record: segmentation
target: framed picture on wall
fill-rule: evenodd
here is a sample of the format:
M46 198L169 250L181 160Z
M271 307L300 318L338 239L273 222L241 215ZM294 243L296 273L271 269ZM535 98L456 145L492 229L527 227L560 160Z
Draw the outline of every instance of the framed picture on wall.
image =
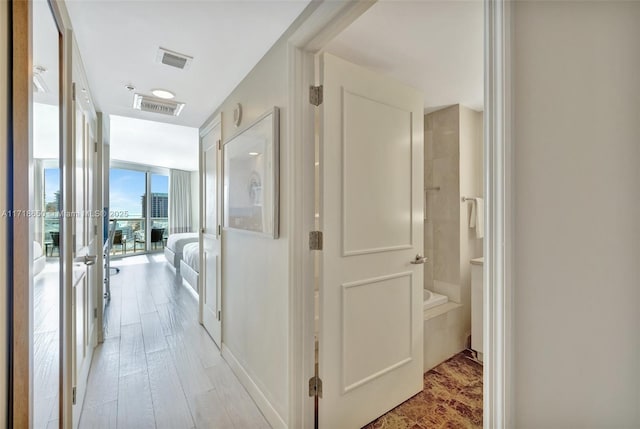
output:
M279 109L274 107L241 132L235 135L224 144L224 180L223 184L224 200L224 228L241 230L260 234L278 239L279 229Z

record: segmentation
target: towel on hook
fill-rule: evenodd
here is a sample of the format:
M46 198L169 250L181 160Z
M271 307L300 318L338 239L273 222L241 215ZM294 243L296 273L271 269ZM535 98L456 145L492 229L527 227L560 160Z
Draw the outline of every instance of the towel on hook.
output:
M476 232L476 238L480 239L484 237L484 203L482 198L475 198L472 202L470 222L469 225L470 228L475 228Z

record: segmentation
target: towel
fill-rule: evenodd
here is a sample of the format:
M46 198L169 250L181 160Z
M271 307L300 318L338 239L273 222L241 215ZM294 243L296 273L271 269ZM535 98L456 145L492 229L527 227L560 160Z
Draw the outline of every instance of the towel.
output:
M475 228L476 234L476 238L481 240L484 236L484 202L482 198L475 198L472 204L471 216L470 221L470 227Z
M471 205L471 211L469 223L469 228L475 228L476 226L476 199L471 200L472 204Z

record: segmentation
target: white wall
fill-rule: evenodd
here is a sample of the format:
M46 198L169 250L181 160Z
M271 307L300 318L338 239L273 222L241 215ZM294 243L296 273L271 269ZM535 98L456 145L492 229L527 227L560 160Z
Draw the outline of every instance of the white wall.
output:
M0 7L0 60L1 64L0 70L0 169L2 176L0 180L0 210L6 209L7 193L6 167L7 163L6 151L8 114L7 107L9 107L7 86L9 70L8 64L9 54L8 46L9 22L8 16L9 8L9 2L1 2ZM7 276L7 244L6 240L7 218L0 218L0 314L4 315L0 319L0 427L7 427L7 352L7 304Z
M224 345L240 363L284 422L288 421L289 367L288 321L289 293L289 228L287 191L289 185L287 163L289 144L286 133L288 109L288 69L286 43L278 43L261 61L233 92L214 115L223 111L222 139L225 143L235 134L253 122L261 115L275 106L281 108L280 123L281 134L280 147L280 238L275 240L270 238L233 230L226 230L223 235L223 305L222 336ZM238 102L242 104L243 116L241 127L237 129L233 124L233 110Z
M199 202L199 172L194 170L191 174L191 200L192 204L191 213L191 223L193 232L197 232L199 227L199 219L200 215Z
M640 55L640 2L514 2L514 75L515 207L514 336L515 428L640 428Z

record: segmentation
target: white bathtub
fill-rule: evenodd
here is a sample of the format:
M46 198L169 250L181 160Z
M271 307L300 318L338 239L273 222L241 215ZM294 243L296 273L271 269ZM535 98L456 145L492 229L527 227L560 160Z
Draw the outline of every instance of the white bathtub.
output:
M424 310L443 304L448 303L448 297L444 295L439 294L426 289L424 289Z

